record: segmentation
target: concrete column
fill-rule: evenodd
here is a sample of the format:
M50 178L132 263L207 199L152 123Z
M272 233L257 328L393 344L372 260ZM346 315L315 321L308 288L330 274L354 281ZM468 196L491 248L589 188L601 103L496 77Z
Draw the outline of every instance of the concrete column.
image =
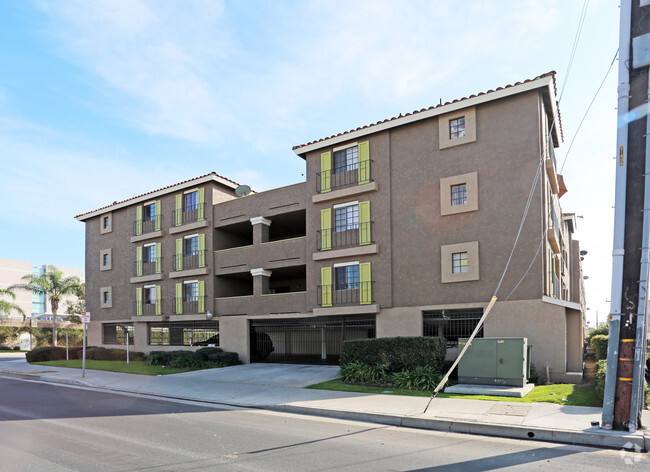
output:
M253 227L253 244L256 245L269 241L269 228L271 224L271 220L270 220L260 216L249 219Z
M250 272L254 279L254 296L259 296L269 293L269 282L272 272L261 268L251 269Z
M134 322L134 344L133 349L136 351L141 351L147 352L148 332L147 333L148 325L146 322Z

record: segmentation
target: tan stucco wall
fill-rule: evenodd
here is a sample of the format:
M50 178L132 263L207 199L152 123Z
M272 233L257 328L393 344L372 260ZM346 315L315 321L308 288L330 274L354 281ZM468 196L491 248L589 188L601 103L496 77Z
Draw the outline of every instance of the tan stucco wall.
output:
M249 332L248 325L248 318L245 316L229 316L227 317L221 317L219 321L220 327L220 347L226 351L237 352L241 361L245 363L251 362L249 354L250 350Z

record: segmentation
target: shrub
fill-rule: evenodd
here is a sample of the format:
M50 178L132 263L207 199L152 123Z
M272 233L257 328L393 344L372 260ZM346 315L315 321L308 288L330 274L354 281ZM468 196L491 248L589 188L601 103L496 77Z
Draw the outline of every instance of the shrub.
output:
M170 367L177 368L194 368L199 369L204 367L204 362L191 356L177 356L173 358L169 364Z
M65 348L61 347L46 346L42 347L36 348L26 353L26 359L28 363L37 362L44 362L54 360L64 360L66 356Z
M163 361L164 355L163 357L164 353L163 351L151 351L148 356L147 359L147 364L150 365L164 365Z
M446 354L446 340L441 337L393 337L389 338L381 338L363 339L344 341L341 348L340 365L342 366L355 361L368 365L388 364L388 372L398 372L404 370L412 370L419 366L428 366L440 371Z
M609 327L608 323L605 323L589 331L587 338L587 342L590 344L593 337L597 335L607 335L608 337L609 331Z
M222 367L242 364L236 352L216 352L209 355L207 360L210 362L215 363ZM217 348L208 348L211 349L219 349Z
M339 378L345 382L369 383L378 384L386 384L389 378L388 364L387 363L375 365L369 365L356 361L342 366L339 372Z
M195 354L200 360L207 361L212 354L216 354L223 353L223 349L216 347L204 347L206 348L201 348L195 351Z
M441 371L440 371L443 375L447 373L453 364L455 360L445 360L443 362ZM456 382L458 381L458 367L456 367L451 373L448 379L449 381Z
M607 358L608 342L608 336L604 335L594 335L591 340L591 345L593 346L596 358L598 360Z
M528 382L535 384L538 384L539 380L539 376L533 363L531 361L530 366L530 371L528 379L527 378Z
M441 381L444 376L433 368L426 366L421 366L414 369L395 373L392 376L392 383L395 387L412 390L433 391Z
M597 368L595 377L596 379L595 391L602 402L604 397L604 393L606 373L606 360L601 360L597 362Z

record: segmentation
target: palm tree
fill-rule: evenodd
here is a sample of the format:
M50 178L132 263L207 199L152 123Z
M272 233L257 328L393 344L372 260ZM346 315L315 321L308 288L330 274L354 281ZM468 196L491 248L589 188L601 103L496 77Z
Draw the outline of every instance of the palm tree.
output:
M19 289L29 291L35 294L44 295L49 299L53 316L52 321L53 340L52 345L57 347L57 314L60 301L63 296L75 293L81 280L75 276L64 277L64 274L54 266L48 266L46 271L40 275L29 274L22 277L23 283L11 285L10 290Z
M12 301L0 300L0 317L5 316L9 316L12 311L18 311L23 317L23 321L25 318L25 314L22 308L18 305L14 303L16 296L10 288L6 289L0 289L0 296L8 296Z

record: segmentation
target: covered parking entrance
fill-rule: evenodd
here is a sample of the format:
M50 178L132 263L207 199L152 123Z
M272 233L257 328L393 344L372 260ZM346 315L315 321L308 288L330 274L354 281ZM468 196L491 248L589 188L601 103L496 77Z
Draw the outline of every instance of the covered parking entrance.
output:
M259 320L250 320L250 330L251 362L303 363L308 364L338 364L341 346L342 342L346 340L376 337L376 322L374 314L362 316L344 316Z

